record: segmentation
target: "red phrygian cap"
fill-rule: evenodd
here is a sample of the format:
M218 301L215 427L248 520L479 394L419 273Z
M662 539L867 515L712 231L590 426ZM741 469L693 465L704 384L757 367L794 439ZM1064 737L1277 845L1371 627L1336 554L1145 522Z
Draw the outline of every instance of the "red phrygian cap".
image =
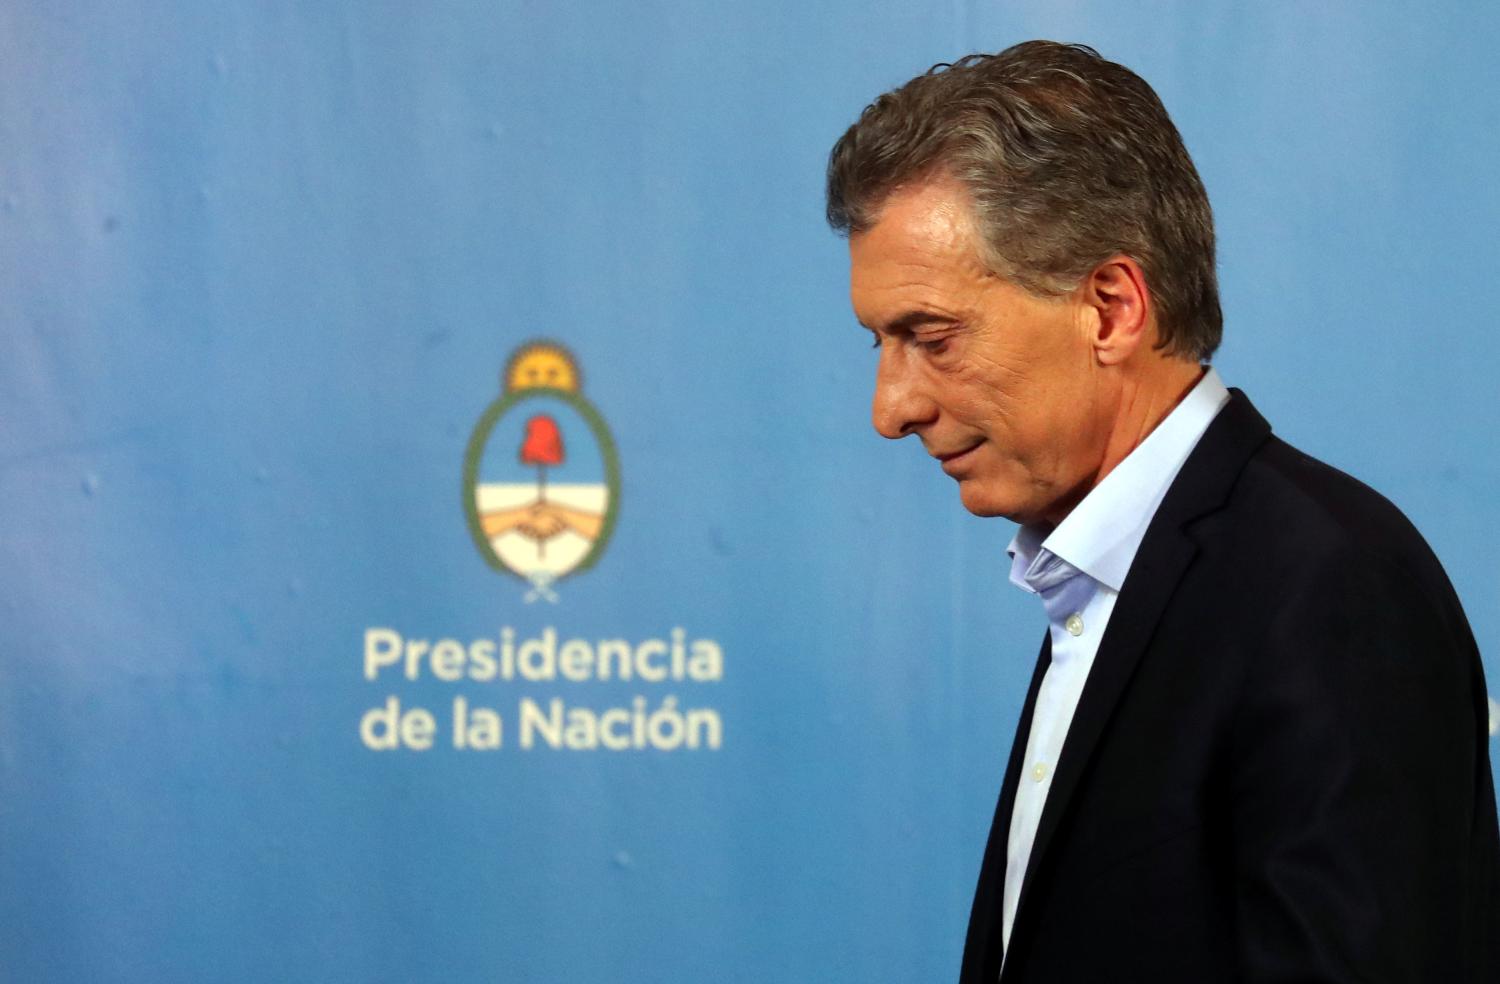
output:
M520 452L520 462L525 465L540 466L558 466L564 462L564 449L560 431L555 421L549 415L535 415L527 421L524 440Z

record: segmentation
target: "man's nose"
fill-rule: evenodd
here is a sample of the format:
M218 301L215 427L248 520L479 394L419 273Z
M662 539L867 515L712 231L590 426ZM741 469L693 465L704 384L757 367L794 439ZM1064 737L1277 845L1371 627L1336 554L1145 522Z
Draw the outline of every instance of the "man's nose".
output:
M897 439L919 431L922 426L931 422L936 417L936 403L928 396L926 386L909 361L903 345L886 341L881 347L872 407L872 423L877 432L888 439Z

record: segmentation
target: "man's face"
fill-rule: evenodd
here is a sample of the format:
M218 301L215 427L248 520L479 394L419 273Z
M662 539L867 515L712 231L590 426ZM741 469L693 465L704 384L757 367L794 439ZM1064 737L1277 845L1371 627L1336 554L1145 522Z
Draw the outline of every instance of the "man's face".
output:
M851 300L859 321L874 332L879 353L872 417L876 431L893 440L913 433L959 484L963 506L979 516L1004 516L1020 522L1059 522L1093 485L1101 467L1106 440L1104 390L1091 345L1098 315L1074 293L1056 298L1037 297L991 274L981 260L965 194L958 185L941 180L898 191L889 200L873 228L851 237Z

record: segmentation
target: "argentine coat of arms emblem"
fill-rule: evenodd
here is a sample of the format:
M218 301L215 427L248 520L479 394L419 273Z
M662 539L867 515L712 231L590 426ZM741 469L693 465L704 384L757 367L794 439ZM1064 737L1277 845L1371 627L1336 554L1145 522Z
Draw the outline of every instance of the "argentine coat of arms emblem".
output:
M519 347L509 358L502 377L502 393L483 413L468 442L463 468L462 494L468 527L480 556L494 569L526 581L526 602L559 600L554 585L563 578L591 568L602 555L615 526L619 508L620 473L616 447L602 416L582 394L582 375L576 360L564 346L550 340L534 340Z

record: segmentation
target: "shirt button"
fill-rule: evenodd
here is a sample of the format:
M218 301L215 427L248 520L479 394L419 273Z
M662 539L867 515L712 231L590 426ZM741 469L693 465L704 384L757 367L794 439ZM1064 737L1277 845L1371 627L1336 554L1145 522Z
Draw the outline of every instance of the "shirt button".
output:
M1045 779L1047 772L1047 766L1043 763L1038 762L1034 767L1032 774L1034 781L1040 782Z
M1075 612L1068 617L1065 622L1065 627L1068 632L1075 637L1081 635L1084 629L1084 625L1081 614Z

